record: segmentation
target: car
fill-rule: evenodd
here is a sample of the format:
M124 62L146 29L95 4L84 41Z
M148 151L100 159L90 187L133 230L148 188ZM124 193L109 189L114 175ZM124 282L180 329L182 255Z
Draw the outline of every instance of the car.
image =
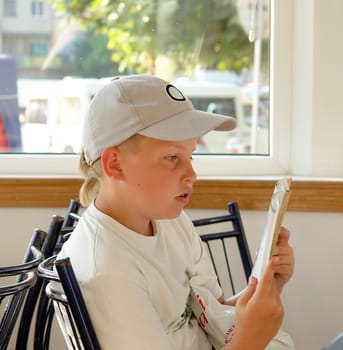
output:
M1 75L0 84L0 152L20 152L22 149L21 133L19 119L19 112L16 81L17 81L16 65L15 60L12 56L6 55L0 55L0 77Z

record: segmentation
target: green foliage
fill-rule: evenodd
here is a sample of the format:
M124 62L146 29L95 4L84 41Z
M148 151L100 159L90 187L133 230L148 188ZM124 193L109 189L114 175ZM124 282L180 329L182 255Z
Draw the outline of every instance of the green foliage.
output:
M73 18L79 21L85 27L92 25L100 32L107 36L107 45L112 54L112 60L118 64L119 71L129 70L136 72L146 72L153 73L156 68L156 59L161 56L166 56L173 61L177 71L193 70L194 68L228 70L240 71L251 67L253 56L253 46L249 41L238 20L236 8L236 0L130 0L123 1L108 0L52 0L53 5L60 11L68 14Z
M78 39L73 48L72 55L73 59L71 63L71 71L70 75L75 76L90 77L99 78L107 76L113 76L118 74L118 66L111 60L111 53L107 48L107 36L98 33L92 29L91 29Z

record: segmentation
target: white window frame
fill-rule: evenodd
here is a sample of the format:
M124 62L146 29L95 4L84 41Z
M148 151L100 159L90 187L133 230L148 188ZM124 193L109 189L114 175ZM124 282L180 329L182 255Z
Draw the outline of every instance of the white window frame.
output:
M270 112L271 116L270 129L270 156L262 156L238 155L231 156L223 155L194 155L194 166L199 178L223 178L239 176L263 176L287 174L290 168L290 130L292 107L291 101L292 71L292 25L293 19L292 0L271 0L271 36L270 89L271 93L270 100ZM24 154L2 154L0 158L0 176L5 177L11 176L48 177L78 177L78 155Z

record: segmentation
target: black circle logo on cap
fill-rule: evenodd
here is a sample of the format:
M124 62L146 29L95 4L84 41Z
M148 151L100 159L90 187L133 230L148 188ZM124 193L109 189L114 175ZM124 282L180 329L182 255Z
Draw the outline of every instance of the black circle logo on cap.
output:
M170 84L169 83L166 87L167 94L174 100L177 101L185 101L186 99L184 95L183 95L181 91L174 86Z

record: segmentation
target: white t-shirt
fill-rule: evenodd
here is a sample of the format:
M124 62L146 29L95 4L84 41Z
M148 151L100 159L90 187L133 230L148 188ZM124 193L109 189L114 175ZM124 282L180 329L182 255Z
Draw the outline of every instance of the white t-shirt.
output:
M208 255L189 218L183 213L175 220L159 220L155 222L155 236L145 236L132 231L100 211L92 204L84 212L81 219L70 238L63 246L60 256L69 257L81 286L84 297L102 349L138 350L210 350L211 346L207 338L186 306L190 290L189 279L197 275L217 299L222 293Z

